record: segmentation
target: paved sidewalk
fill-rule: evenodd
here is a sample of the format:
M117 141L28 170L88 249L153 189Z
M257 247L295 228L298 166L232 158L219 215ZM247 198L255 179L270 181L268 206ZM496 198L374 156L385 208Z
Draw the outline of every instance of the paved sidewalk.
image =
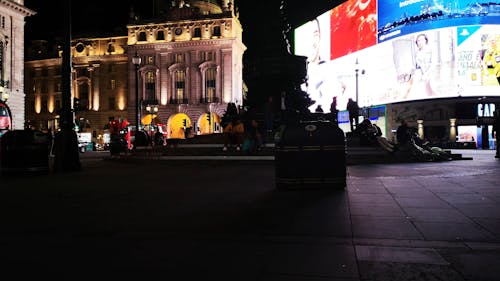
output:
M464 155L474 159L447 162L379 164L347 166L347 190L276 190L274 183L274 161L211 162L203 159L181 162L157 159L102 161L103 154L82 154L82 172L22 178L0 178L0 211L2 220L0 262L5 274L12 272L16 274L11 280L24 280L29 277L69 280L109 279L162 280L239 280L315 281L334 280L350 281L401 280L462 280L473 281L500 280L500 162L491 151L461 150Z

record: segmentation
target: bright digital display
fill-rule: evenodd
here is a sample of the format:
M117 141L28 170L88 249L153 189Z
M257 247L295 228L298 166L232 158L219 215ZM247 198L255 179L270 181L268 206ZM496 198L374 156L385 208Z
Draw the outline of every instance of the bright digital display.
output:
M316 103L309 108L313 112L319 104L325 112L329 112L333 97L337 97L337 109L345 111L348 98L357 99L361 107L414 100L455 97L488 96L500 96L500 3L479 4L475 1L457 1L440 5L437 1L408 0L404 1L378 1L378 22L360 20L354 11L364 11L365 18L375 19L372 6L377 8L375 0L350 0L300 27L295 30L295 55L308 56L308 81L302 87ZM387 25L406 17L412 18L410 22ZM436 13L432 18L425 15ZM493 21L498 24L486 24ZM373 26L377 26L378 30L373 30ZM414 15L421 15L418 20ZM351 27L346 23L352 22Z
M432 29L458 26L488 24L498 24L500 21L500 3L495 3L491 1L464 0L456 1L451 1L435 0L431 1L423 0L400 0L398 1L378 1L378 40L380 42L400 36Z

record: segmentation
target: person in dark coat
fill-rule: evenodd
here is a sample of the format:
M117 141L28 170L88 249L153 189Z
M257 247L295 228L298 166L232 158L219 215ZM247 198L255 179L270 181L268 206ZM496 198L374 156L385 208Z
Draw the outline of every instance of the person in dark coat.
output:
M359 111L359 107L357 103L357 101L353 101L352 98L349 98L347 105L347 109L349 114L349 118L351 130L352 133L354 130L354 124L356 128L358 127Z
M337 98L335 95L332 99L332 102L330 106L330 121L334 122L334 123L338 124L337 115L338 115L337 102Z
M407 144L409 140L409 129L406 121L405 120L401 120L401 123L397 130L396 135L399 146L403 146Z

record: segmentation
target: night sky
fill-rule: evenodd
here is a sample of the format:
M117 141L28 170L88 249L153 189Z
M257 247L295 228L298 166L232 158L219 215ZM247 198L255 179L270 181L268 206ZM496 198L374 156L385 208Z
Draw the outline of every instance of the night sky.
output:
M144 19L151 18L153 11L153 0L123 0L119 1L99 0L87 0L83 1L72 1L72 23L73 37L79 37L90 36L97 31L112 35L125 34L131 6ZM279 40L282 24L279 7L281 0L238 0L234 2L239 10L240 20L244 28L243 40L251 52L254 47L258 48L262 43L263 32L274 32L273 37ZM32 0L25 0L25 6L37 12L37 15L26 18L25 34L27 40L51 38L61 34L62 17L61 13L62 1L68 0L52 0L48 1ZM293 25L297 25L310 19L341 1L337 0L309 0L307 6L303 6L299 1L288 0L287 4L289 9L287 20Z

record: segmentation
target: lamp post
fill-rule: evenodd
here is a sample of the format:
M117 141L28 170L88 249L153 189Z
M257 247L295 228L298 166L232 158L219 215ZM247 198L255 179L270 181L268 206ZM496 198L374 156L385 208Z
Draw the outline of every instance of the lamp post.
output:
M363 75L365 72L365 70L364 69L360 69L360 65L358 59L359 58L356 58L355 65L355 101L358 105L359 107L359 74Z
M360 68L358 58L356 58L355 65L355 100L358 104L359 106L359 74Z
M153 145L153 141L154 133L153 134L154 126L153 120L154 116L154 113L157 113L158 111L158 106L154 105L155 106L148 105L146 106L146 110L150 115L151 119L149 127L150 135L151 145Z
M158 112L158 107L156 105L152 106L151 105L147 105L146 107L146 111L151 115L151 121L150 126L154 126L153 122L153 118L154 118L153 114Z
M139 106L140 108L139 99L139 92L138 77L139 67L141 63L141 57L138 56L137 51L134 56L132 58L132 62L135 68L135 98L136 104L135 111L135 115L136 123L135 121L136 129L136 135L138 134L137 133L140 129L140 121Z

